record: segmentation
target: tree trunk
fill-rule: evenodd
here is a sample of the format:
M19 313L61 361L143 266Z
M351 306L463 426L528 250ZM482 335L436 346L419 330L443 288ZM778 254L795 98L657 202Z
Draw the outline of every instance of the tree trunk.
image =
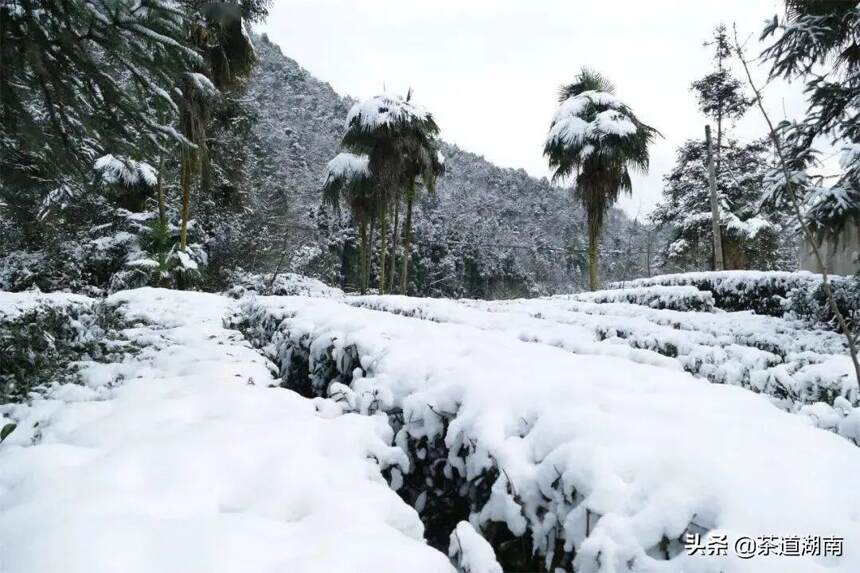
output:
M280 273L285 259L287 255L287 249L289 236L285 230L284 235L284 239L282 244L281 253L275 269L269 281L268 288L268 292L270 295L273 294L273 287L277 277Z
M367 275L366 279L365 290L369 289L370 279L370 274L372 270L372 256L376 223L376 214L374 213L371 217L367 253Z
M413 199L411 195L407 198L406 213L406 218L404 223L403 238L403 245L404 251L402 257L401 288L401 294L407 295L408 273L408 264L411 257L412 223L412 219Z
M646 255L646 261L647 277L651 277L651 261L652 253L651 255L652 247L652 229L650 224L647 229Z
M380 205L380 235L379 258L379 267L378 288L381 295L385 294L385 269L387 246L387 216L385 204L383 200Z
M589 234L589 286L591 291L598 290L599 286L598 275L598 238L597 233L590 229Z
M391 294L394 293L396 272L396 255L397 245L399 238L399 221L400 207L399 196L395 202L394 221L392 232L391 249L391 258L389 288L388 292Z
M367 237L367 222L364 219L360 224L360 238L361 242L360 257L360 291L362 295L366 294L368 282L369 266L369 259Z
M705 128L709 185L712 216L713 250L713 270L717 271L721 271L725 269L723 253L719 202L717 194L715 169L712 148L710 125L706 125Z
M182 200L180 234L180 248L184 251L187 246L187 231L190 209L190 198L192 183L192 159L190 151L184 151L182 155L181 176Z
M715 161L715 172L717 176L719 175L721 166L721 150L722 128L722 108L720 107L718 111L717 120L717 134L716 138Z

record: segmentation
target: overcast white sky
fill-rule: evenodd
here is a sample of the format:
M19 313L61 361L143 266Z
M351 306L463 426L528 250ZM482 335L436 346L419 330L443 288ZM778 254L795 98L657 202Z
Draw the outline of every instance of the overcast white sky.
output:
M434 0L276 0L266 24L260 27L289 56L344 95L362 98L386 91L404 94L412 86L415 99L436 116L444 138L501 166L521 168L538 177L549 175L541 147L557 102L558 86L571 80L582 65L598 69L615 83L618 95L644 120L666 136L652 147L650 174L634 178L634 196L619 203L632 216L646 213L660 198L662 175L671 169L676 148L687 138L702 136L706 119L699 114L689 84L709 71L711 52L702 45L718 22L736 23L742 38L751 36L750 55L759 54L757 40L765 19L783 11L781 0ZM772 83L765 97L777 120L803 109L799 87ZM763 135L764 123L754 109L735 128L740 140ZM766 79L766 71L759 68L756 79Z

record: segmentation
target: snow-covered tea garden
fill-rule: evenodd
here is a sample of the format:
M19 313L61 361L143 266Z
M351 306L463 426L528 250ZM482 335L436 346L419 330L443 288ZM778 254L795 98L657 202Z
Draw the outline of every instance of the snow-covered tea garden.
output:
M860 569L860 499L855 490L860 467L860 399L842 337L794 312L791 307L814 275L739 272L642 281L594 293L505 302L352 295L297 276L282 276L273 284L251 278L222 295L148 288L118 292L105 299L36 291L0 294L0 344L16 347L16 365L0 364L6 394L19 397L0 407L0 570L47 573L137 571L458 571L695 572L855 572ZM742 558L733 549L737 539L771 537L830 540L830 549L779 555L773 549ZM689 540L722 540L724 535L729 551L691 552ZM753 291L757 304L770 297L771 315L740 309Z
M238 0L5 0L0 3L0 573L860 573L860 0L696 3L675 1L667 11L643 2L378 2Z

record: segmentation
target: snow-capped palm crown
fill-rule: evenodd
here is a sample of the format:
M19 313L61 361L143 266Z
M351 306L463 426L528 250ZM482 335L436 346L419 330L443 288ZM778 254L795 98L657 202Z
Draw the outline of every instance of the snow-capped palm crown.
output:
M346 132L341 145L357 154L368 154L369 166L375 177L382 179L392 179L421 177L425 185L432 191L436 176L442 173L442 165L438 158L438 139L439 129L432 115L422 107L411 102L411 92L406 98L396 95L382 94L357 103L351 109L346 118ZM390 186L398 186L402 183L398 181Z
M329 161L326 167L323 188L323 200L331 206L335 211L339 210L341 195L345 193L353 215L360 219L359 206L363 207L362 214L370 208L370 196L372 192L372 182L370 177L369 160L368 155L359 155L347 152L342 152Z
M554 169L553 180L557 181L576 174L575 195L586 210L589 230L590 285L593 290L597 288L597 244L606 211L618 198L621 191L631 192L632 186L628 168L646 170L649 162L648 146L657 134L656 130L640 122L628 107L613 94L614 86L598 73L584 68L572 84L562 87L560 94L560 106L554 117L546 140L544 152L548 159L550 168Z
M359 155L347 152L341 152L327 163L325 181L328 182L335 179L348 178L365 178L369 176L369 169L368 165L369 159L367 155Z
M347 128L359 128L365 130L373 130L380 127L387 127L391 129L399 127L417 127L428 122L435 124L430 113L426 109L411 102L409 96L405 99L397 95L381 94L354 104L348 113L346 121Z
M553 118L545 145L544 153L549 159L550 167L555 169L554 179L561 179L586 168L586 164L611 164L624 171L621 187L629 188L628 166L643 170L647 169L649 160L647 147L657 133L654 129L640 122L629 108L614 93L614 86L598 73L585 69L579 75L574 83L563 87L560 93L561 104Z

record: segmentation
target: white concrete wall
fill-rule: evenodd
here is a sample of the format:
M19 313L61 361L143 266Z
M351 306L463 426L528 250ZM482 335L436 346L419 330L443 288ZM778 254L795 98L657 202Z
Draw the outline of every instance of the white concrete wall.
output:
M826 241L822 246L822 254L826 255L828 272L833 274L844 275L850 275L860 271L860 265L857 261L860 254L860 227L855 224L849 224L843 232L837 245ZM800 253L800 264L802 269L817 272L821 270L809 245L804 242L801 246Z

